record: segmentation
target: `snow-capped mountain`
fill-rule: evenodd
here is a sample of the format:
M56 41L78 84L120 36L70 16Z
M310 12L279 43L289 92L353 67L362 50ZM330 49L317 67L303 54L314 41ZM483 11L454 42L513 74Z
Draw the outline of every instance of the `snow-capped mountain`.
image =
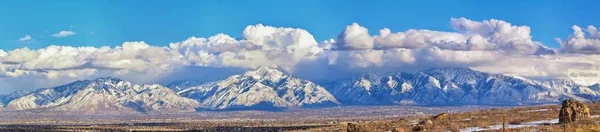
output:
M33 110L56 111L74 111L90 113L98 113L96 112L107 113L139 112L172 111L193 111L200 104L193 100L182 97L178 95L173 91L165 87L158 85L140 85L115 78L98 78L100 79L78 81L65 85L53 88L41 89L35 91L10 100L5 107L10 110Z
M177 92L182 90L186 88L195 87L207 84L212 82L199 81L197 80L178 80L180 81L175 81L167 85L166 87L172 89L172 90Z
M274 110L290 108L322 107L340 105L386 105L405 104L428 105L520 105L550 103L556 103L568 98L583 100L600 100L600 84L586 86L569 79L540 81L516 76L479 72L468 69L450 68L427 69L411 73L404 72L381 74L371 73L347 79L340 80L321 85L286 74L276 69L265 67L228 77L222 80L211 82L196 81L190 80L173 82L166 87L157 84L149 85L136 84L115 78L102 78L91 80L83 80L52 88L39 89L34 91L19 91L6 95L0 95L0 106L3 110L52 111L68 111L92 113L164 112L205 110L236 110L251 109Z
M14 92L10 94L4 95L0 95L0 107L4 107L5 104L9 104L8 103L16 98L18 98L27 94L31 93L30 91L26 91L21 90Z
M201 102L202 106L208 109L275 109L284 108L309 107L339 105L338 101L324 88L310 81L301 79L285 74L278 70L266 67L263 67L256 70L247 72L243 74L231 76L223 80L195 87L191 87L180 91L179 94L185 97L191 98Z
M600 100L600 84L597 83L592 85L587 86L582 84L576 83L575 81L571 80L550 80L546 81L543 81L539 82L542 86L558 91L568 94L574 95L585 98L589 100Z
M539 82L519 77L496 74L491 74L475 71L469 69L449 68L441 68L439 69L429 69L418 71L414 73L399 73L380 75L370 74L341 81L338 81L324 85L339 101L345 104L365 104L369 105L378 104L409 104L432 105L519 105L530 104L553 103L559 102L566 98L574 98L582 100L587 100L583 98L556 88L549 87ZM582 89L591 93L598 92L598 89Z

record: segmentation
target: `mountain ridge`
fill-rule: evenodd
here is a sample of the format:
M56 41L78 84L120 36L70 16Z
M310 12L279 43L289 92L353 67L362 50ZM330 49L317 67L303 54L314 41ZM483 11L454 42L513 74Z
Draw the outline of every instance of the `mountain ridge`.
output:
M582 100L586 99L561 92L557 90L542 86L541 83L515 76L507 76L499 74L490 74L469 69L457 68L429 68L410 73L403 72L377 75L371 74L366 78L365 75L328 84L324 84L339 100L347 104L372 105L370 102L378 102L384 104L405 104L438 105L450 104L459 105L520 105L544 103L556 103L565 98L574 98Z
M145 84L141 85L118 79L118 78L107 77L90 80L82 80L52 88L39 89L12 100L4 107L9 110L20 110L43 109L49 111L73 111L86 113L107 112L112 112L116 113L123 112L127 113L161 111L193 111L199 104L189 99L178 96L174 91L156 84Z
M211 85L202 87L192 87L180 93L182 96L195 99L211 109L246 109L242 107L255 107L259 109L268 108L297 108L319 106L324 106L339 105L336 99L324 88L307 80L300 79L282 72L278 70L266 67L261 67L256 70L245 72L246 73L231 76L223 80L216 82Z
M516 76L486 73L464 68L434 68L424 69L410 73L406 72L382 73L368 73L328 83L319 84L287 74L275 68L262 67L239 74L233 75L221 80L209 82L190 80L176 81L166 86L155 84L135 84L128 81L113 77L107 77L90 80L81 80L56 87L39 89L32 91L19 91L6 95L0 95L0 107L5 110L22 111L73 111L87 113L139 113L162 112L186 112L208 110L275 110L305 108L317 108L344 105L426 105L434 106L453 105L523 105L557 103L564 99L571 98L581 100L600 100L600 84L585 86L580 85L568 80L558 80L540 81Z

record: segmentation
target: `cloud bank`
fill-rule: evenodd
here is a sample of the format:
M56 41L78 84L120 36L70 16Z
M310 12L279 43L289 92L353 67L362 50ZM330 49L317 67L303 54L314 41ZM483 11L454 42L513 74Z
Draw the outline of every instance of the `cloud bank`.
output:
M457 32L446 32L426 30L418 30L412 29L402 32L392 33L391 30L386 28L379 30L379 35L371 36L366 28L362 27L356 23L349 26L338 36L338 41L333 46L334 49L346 50L365 49L389 49L393 48L418 49L436 47L443 50L464 51L498 51L514 53L529 54L553 54L554 51L545 47L541 43L532 40L530 28L526 26L514 26L507 22L493 19L480 22L474 21L464 18L452 18L450 24Z
M319 80L344 77L363 72L376 71L407 71L424 68L447 67L471 68L488 72L540 78L562 78L566 76L565 69L597 69L600 64L600 55L596 55L600 36L595 27L591 26L587 28L588 35L583 34L582 29L574 25L575 33L562 43L560 49L547 48L539 42L532 40L530 27L519 26L503 21L494 19L481 21L475 21L464 18L452 18L450 24L455 31L451 32L415 29L399 32L393 32L388 28L380 29L378 35L371 35L368 29L354 22L341 31L337 38L319 42L306 30L295 28L273 27L260 24L247 26L243 31L240 40L225 34L218 34L207 38L191 37L186 40L171 43L167 46L153 46L142 41L132 42L125 42L119 47L91 47L51 46L40 49L21 48L9 51L0 50L0 93L54 86L80 79L88 79L106 76L113 76L131 80L138 83L166 83L173 80L190 78L199 79L218 78L262 66L277 67L292 74L314 80Z
M580 27L576 25L573 26L574 33L568 37L569 38L565 41L561 41L563 40L557 38L557 41L560 43L561 47L561 51L567 53L575 53L596 54L600 54L600 31L595 27L591 25L586 28L587 35Z

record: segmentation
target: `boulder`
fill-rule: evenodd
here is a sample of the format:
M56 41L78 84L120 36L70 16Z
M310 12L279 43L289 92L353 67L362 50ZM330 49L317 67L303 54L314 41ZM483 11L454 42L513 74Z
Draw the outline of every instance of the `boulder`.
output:
M347 128L347 132L366 132L368 131L364 128L365 127L361 125L356 123L348 123Z
M581 119L590 118L590 112L589 107L585 104L581 102L574 100L571 99L567 100L563 100L561 108L559 112L559 123L565 123L574 122Z
M448 114L446 113L443 113L439 114L433 117L432 119L436 120L440 120L444 119L448 117Z
M431 120L425 120L421 121L417 124L424 125L432 125L433 123L433 121Z
M419 132L426 131L426 130L425 126L421 125L416 125L418 126L413 127L413 131L415 132Z
M390 131L392 132L404 132L404 129L399 128L395 128Z

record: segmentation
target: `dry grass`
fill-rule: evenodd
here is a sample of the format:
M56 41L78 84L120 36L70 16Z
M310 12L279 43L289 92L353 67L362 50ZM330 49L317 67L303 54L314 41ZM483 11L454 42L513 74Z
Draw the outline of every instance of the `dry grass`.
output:
M403 118L395 120L380 121L376 121L361 123L360 124L365 126L370 131L390 131L394 129L401 129L405 131L412 131L412 127L416 126L410 123L414 120L419 121L430 119L435 123L430 125L423 125L429 131L460 131L460 129L471 127L480 127L484 128L493 125L498 125L503 123L503 117L505 123L514 125L535 121L557 119L560 106L558 105L546 105L544 106L522 107L517 107L505 109L496 109L482 110L469 112L449 114L447 118L435 120L431 119L434 116L413 117ZM595 119L582 120L568 125L568 131L575 132L580 132L600 131L600 118L593 118ZM548 124L534 127L529 127L509 130L512 131L563 131L563 126L559 124ZM591 115L600 115L600 103L589 103ZM345 125L336 125L337 130L345 131ZM330 130L332 129L318 128L320 130Z
M423 127L430 131L460 131L460 129L471 127L489 127L487 126L502 124L504 118L504 122L508 124L521 124L526 122L555 119L558 118L559 105L547 105L545 106L519 107L504 109L495 109L481 110L459 113L450 113L446 117L438 119L432 119L433 116L424 116L399 118L391 120L377 119L362 121L358 123L363 126L369 131L390 131L394 130L408 132L412 131L415 126L413 123L425 120L432 120L433 124L424 124ZM219 122L189 122L187 123L163 125L107 125L85 126L60 126L53 130L68 130L72 129L87 130L97 130L101 131L110 130L165 130L172 131L193 129L198 130L207 130L207 128L212 128L223 127L218 129L210 129L208 130L221 131L233 130L224 128L226 127L245 126L300 126L310 124L306 122L245 122L241 123ZM568 131L573 132L581 132L600 131L600 118L593 118L595 119L583 120L568 124ZM312 127L308 127L300 129L287 129L285 130L318 132L323 131L346 131L347 123L345 120L337 123L326 126ZM563 131L563 125L557 124L550 124L533 127L514 129L509 131ZM589 103L591 115L600 115L600 103ZM0 127L0 131L11 130ZM276 130L268 127L263 130ZM33 128L33 130L48 130L46 129L39 129ZM326 124L321 121L319 124Z

